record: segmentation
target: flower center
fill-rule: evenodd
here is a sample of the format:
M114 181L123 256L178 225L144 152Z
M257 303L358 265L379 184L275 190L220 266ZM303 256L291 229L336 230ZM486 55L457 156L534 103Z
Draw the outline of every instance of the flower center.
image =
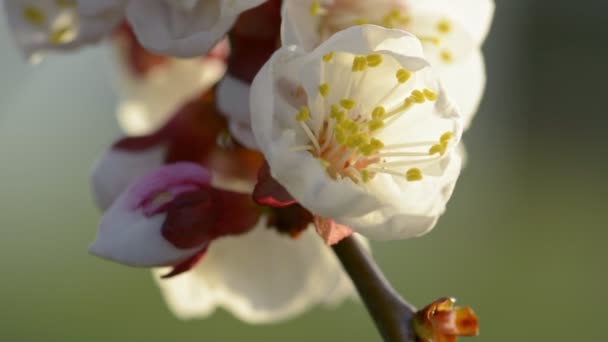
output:
M424 45L435 51L443 63L451 63L454 58L452 52L443 39L453 31L453 24L447 19L443 18L439 19L419 18L410 14L404 6L393 0L373 1L348 1L343 3L339 1L334 4L324 4L321 0L314 1L309 9L311 15L319 18L319 25L318 30L322 42L335 33L355 25L372 24L392 29L402 29L416 35Z
M300 109L295 115L295 120L305 135L306 144L292 147L292 151L307 151L320 161L330 176L335 179L349 178L356 183L365 183L374 178L376 174L381 173L402 177L409 181L419 181L423 179L423 169L425 165L438 160L444 155L453 136L451 131L445 132L435 141L408 141L407 136L399 135L399 143L385 144L384 133L387 128L394 124L403 125L401 118L417 106L437 100L437 93L427 88L408 90L412 86L407 84L413 76L412 72L404 68L393 70L393 87L389 77L384 73L396 63L391 64L389 68L380 68L384 61L385 56L378 54L363 56L331 52L322 57L321 66L321 81L316 99ZM373 81L374 77L390 87L386 92L375 96L369 95L367 81ZM325 75L344 75L348 72L350 77L349 81L324 80ZM333 62L338 56L341 60L352 58L351 70L345 70L345 64Z
M53 13L48 13L44 8L33 5L28 5L24 6L21 12L21 18L33 29L48 31L47 39L49 44L56 45L71 43L76 37L78 33L78 24L73 12L76 10L76 2L72 0L57 0L55 3L56 8L49 10L49 12L59 12L59 14Z

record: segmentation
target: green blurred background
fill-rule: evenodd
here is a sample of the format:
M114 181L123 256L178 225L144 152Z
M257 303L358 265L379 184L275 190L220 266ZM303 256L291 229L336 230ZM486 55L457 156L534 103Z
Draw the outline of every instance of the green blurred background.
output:
M485 100L471 130L465 136L470 159L446 214L432 233L420 239L374 244L375 257L397 289L412 302L420 306L448 294L475 308L480 317L482 334L477 341L555 341L604 340L607 298L608 229L605 212L608 195L606 149L608 49L607 3L599 1L549 1L499 0L494 25L485 48L489 80ZM376 341L380 340L362 305L350 302L333 311L318 309L281 325L249 326L220 311L205 321L180 322L168 312L148 271L125 268L87 255L86 248L94 236L98 215L90 196L87 177L92 161L120 133L113 115L115 101L105 51L91 48L74 55L51 57L36 67L25 65L2 24L0 35L0 293L0 341L238 341L297 341L341 339L353 341Z

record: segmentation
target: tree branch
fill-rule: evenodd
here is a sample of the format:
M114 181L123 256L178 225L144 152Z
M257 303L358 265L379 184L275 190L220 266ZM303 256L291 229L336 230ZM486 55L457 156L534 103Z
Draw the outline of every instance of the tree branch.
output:
M350 236L332 247L354 284L374 321L376 326L384 340L388 342L409 342L414 340L414 336L411 330L411 320L417 310L403 299L390 284L372 258L354 237Z

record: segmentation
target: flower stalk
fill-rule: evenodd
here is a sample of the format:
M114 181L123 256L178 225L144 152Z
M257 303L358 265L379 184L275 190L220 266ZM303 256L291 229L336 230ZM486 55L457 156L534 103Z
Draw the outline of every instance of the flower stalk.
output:
M355 286L384 341L391 342L407 342L414 341L414 334L411 323L416 311L414 307L402 298L397 291L393 288L371 256L359 243L356 239L352 236L344 239L332 247Z

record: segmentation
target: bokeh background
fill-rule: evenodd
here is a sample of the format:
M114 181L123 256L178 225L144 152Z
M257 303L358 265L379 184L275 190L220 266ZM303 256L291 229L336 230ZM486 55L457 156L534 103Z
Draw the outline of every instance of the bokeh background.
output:
M432 233L417 240L373 244L375 257L397 289L414 304L421 305L448 294L475 308L481 319L482 334L477 341L604 341L608 283L607 167L606 92L608 88L607 3L600 1L556 1L499 0L493 29L485 46L488 74L487 93L473 126L465 138L470 159L446 214ZM205 321L180 322L169 313L148 271L122 267L87 255L86 248L94 236L98 215L88 191L88 172L96 156L120 133L113 115L116 98L111 85L110 68L104 48L87 49L77 54L50 57L35 68L26 64L11 43L4 20L0 18L0 341L105 341L328 341L335 338L352 341L380 341L362 305L350 302L335 310L317 309L285 324L266 326L246 326L221 310Z

